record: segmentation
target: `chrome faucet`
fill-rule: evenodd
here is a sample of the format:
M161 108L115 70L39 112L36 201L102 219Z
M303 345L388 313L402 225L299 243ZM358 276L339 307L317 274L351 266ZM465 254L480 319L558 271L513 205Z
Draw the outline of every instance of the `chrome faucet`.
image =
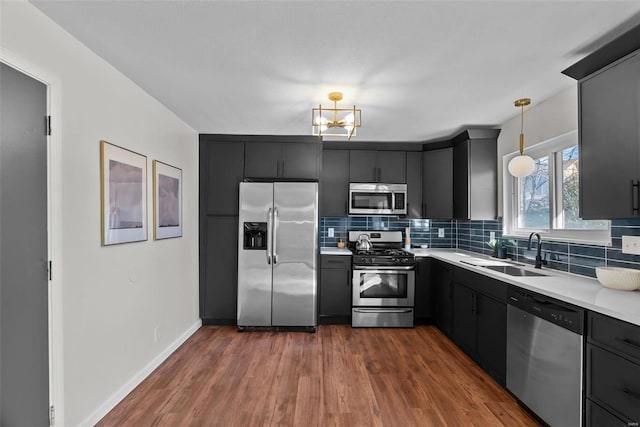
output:
M533 236L537 236L537 250L535 260L534 268L540 269L544 263L545 265L547 260L543 260L541 254L542 241L539 233L534 232L530 234L528 241L528 250L531 250L531 245ZM545 257L546 259L546 254Z

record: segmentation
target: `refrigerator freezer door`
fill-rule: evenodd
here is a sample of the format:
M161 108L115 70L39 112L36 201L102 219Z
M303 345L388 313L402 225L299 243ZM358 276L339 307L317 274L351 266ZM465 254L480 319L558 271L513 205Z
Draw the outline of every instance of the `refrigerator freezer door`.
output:
M237 322L238 326L271 326L272 308L272 266L267 261L271 249L267 244L267 250L244 250L242 242L243 236L243 226L245 222L272 222L268 215L272 212L273 200L273 183L240 183L239 201L240 205L239 220L239 237L240 241L238 247L238 285ZM271 242L271 229L267 229L267 240Z
M318 204L318 183L278 182L274 184L274 227L277 231L274 237L274 244L277 256L273 265L273 313L272 318L273 326L316 326L317 266Z

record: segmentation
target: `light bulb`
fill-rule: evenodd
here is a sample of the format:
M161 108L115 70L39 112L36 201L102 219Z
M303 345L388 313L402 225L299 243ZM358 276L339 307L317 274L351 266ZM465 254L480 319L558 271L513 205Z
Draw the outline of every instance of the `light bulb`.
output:
M324 116L318 115L314 118L314 125L326 125L326 124L328 121Z
M355 117L353 113L352 112L345 116L344 121L347 123L353 124L355 121Z
M514 157L508 164L508 170L510 174L516 177L521 178L532 174L536 167L535 162L530 156L522 154Z

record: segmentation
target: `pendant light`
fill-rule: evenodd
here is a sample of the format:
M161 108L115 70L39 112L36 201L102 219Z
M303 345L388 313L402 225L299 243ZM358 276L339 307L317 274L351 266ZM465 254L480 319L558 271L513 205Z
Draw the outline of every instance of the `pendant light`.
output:
M519 150L520 154L511 159L508 165L508 170L510 174L518 178L526 177L534 172L536 166L535 161L529 156L524 154L524 135L523 131L524 111L524 107L530 105L531 101L529 98L523 98L515 101L514 105L521 108L521 132L519 138Z

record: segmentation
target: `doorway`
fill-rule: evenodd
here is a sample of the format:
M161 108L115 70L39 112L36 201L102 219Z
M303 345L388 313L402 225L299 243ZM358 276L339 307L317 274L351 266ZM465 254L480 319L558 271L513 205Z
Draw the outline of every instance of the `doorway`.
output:
M49 309L48 158L47 85L5 64L0 62L0 425L49 426L50 385L49 359Z

